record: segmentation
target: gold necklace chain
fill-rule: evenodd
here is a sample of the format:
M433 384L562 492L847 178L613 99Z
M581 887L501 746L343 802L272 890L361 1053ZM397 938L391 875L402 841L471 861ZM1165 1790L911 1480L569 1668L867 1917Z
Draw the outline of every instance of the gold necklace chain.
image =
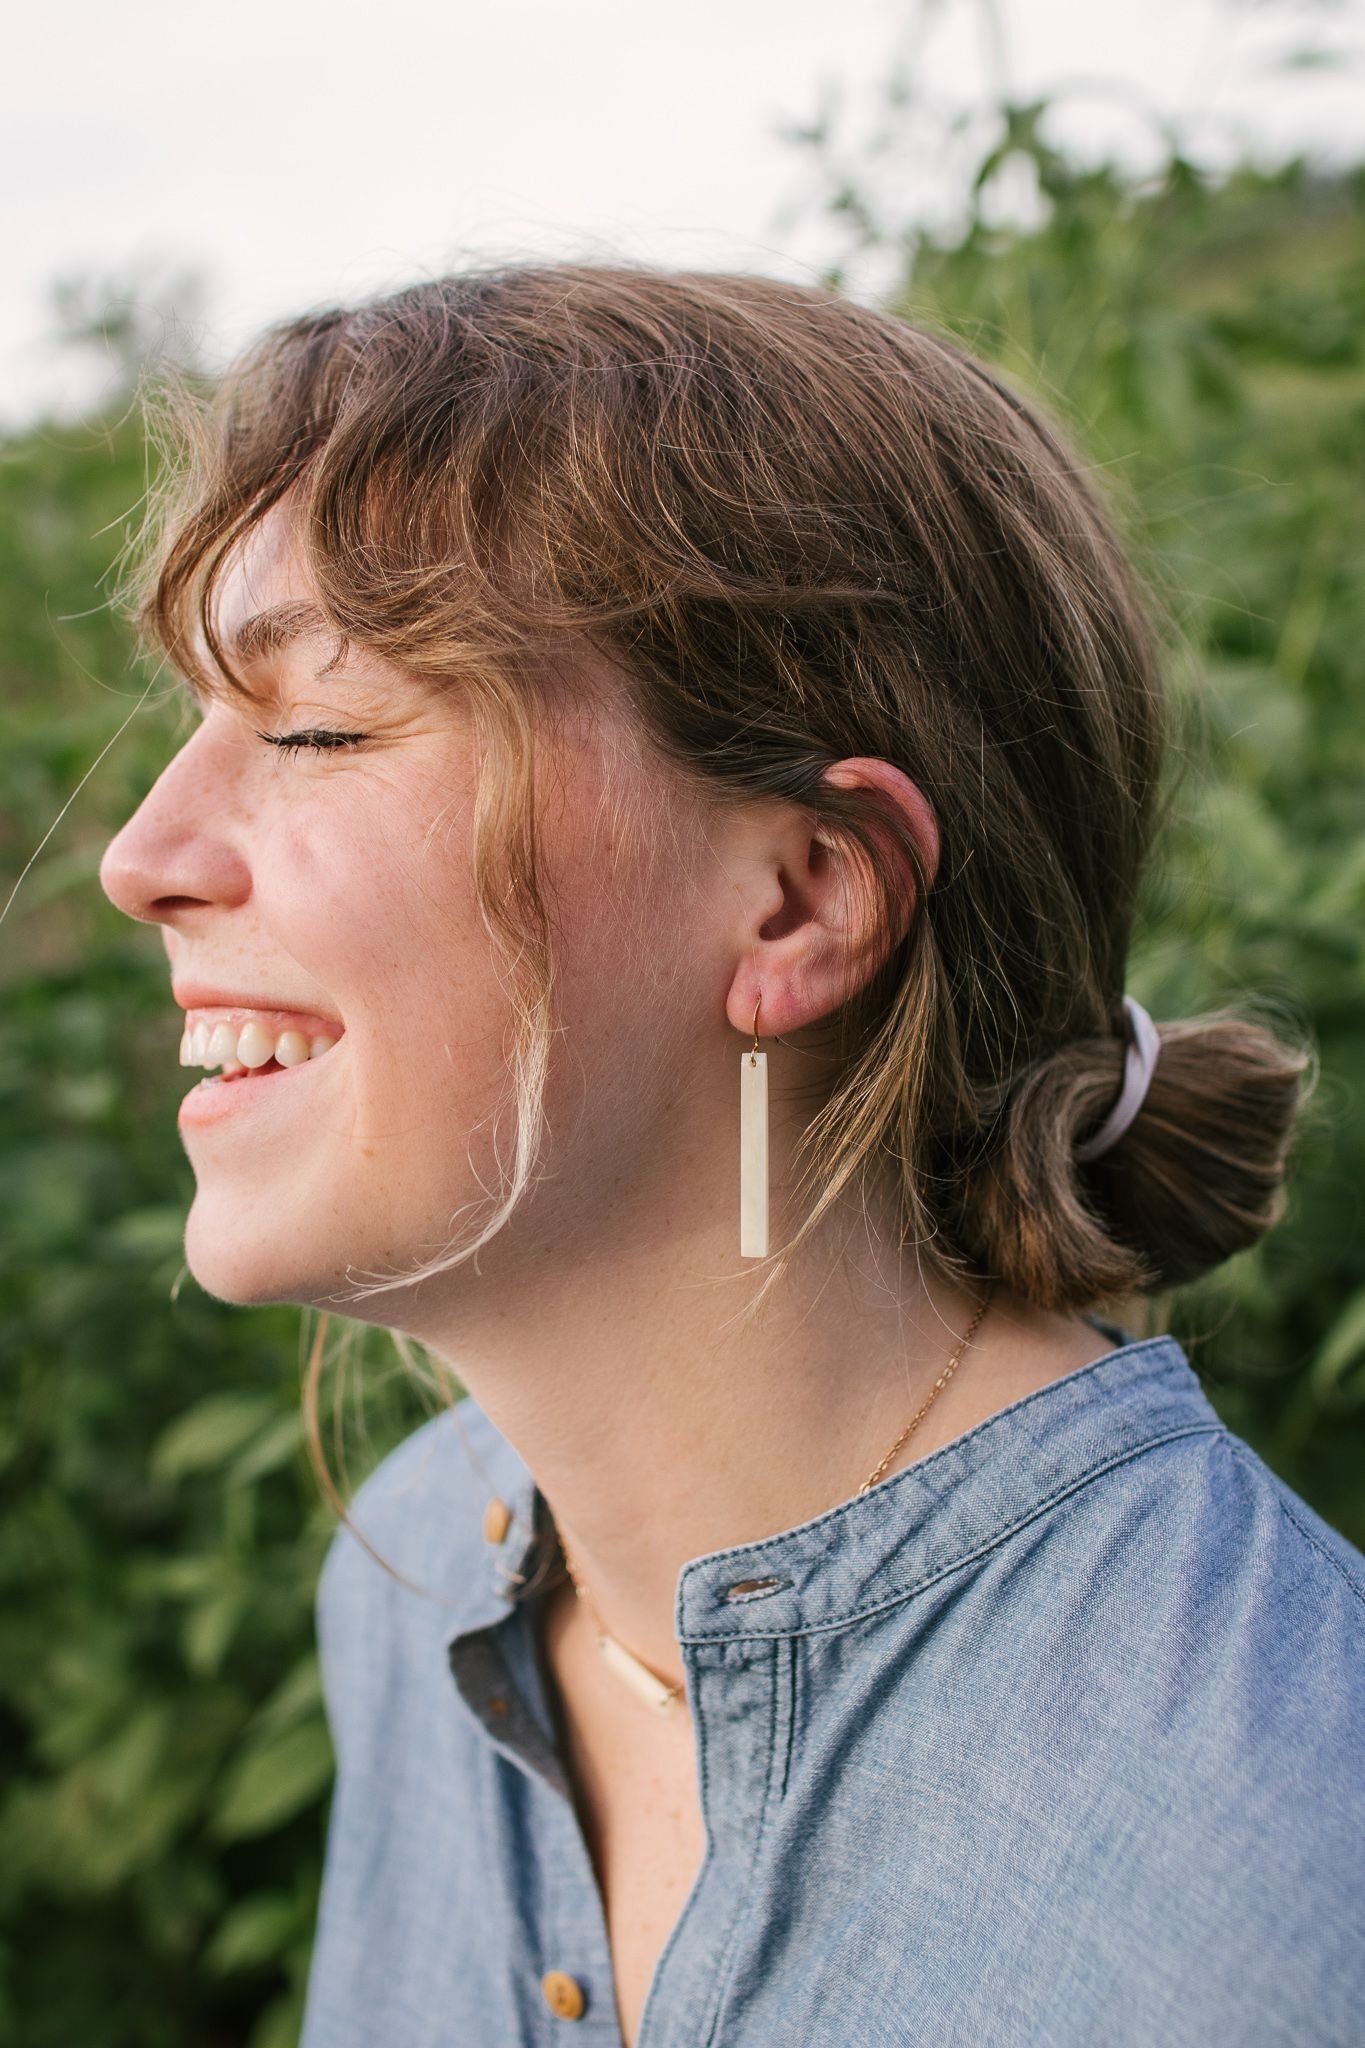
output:
M558 1534L559 1548L577 1597L590 1611L597 1629L599 1649L656 1710L666 1713L683 1691L682 1684L667 1684L608 1633L574 1566L563 1537ZM857 1498L868 1492L880 1479L901 1447L917 1427L958 1364L980 1324L994 1295L994 1280L988 1286L959 1345L911 1422L904 1428L876 1468L857 1489Z

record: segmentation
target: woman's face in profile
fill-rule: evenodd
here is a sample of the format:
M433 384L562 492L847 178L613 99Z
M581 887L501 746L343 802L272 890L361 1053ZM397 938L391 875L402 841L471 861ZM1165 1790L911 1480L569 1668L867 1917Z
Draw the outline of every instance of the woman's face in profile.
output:
M201 1079L188 1067L179 1124L197 1183L184 1241L189 1269L208 1291L230 1301L324 1301L338 1290L434 1258L499 1182L497 1159L510 1160L516 1121L507 1101L511 1010L479 911L469 862L476 774L473 735L458 699L353 646L334 666L335 636L305 629L313 593L277 515L270 515L224 574L215 612L220 639L257 701L215 700L103 857L101 885L127 915L161 925L175 994L191 1025L259 1028L243 1052L250 1065L273 1042L288 1060L230 1079ZM542 863L556 884L553 914L564 923L567 1013L589 1028L613 997L623 937L593 877L604 763L565 720L557 735L549 803L539 800ZM591 1124L603 1146L629 1145L630 1116L599 1092ZM320 730L355 738L285 751L268 739ZM603 1048L603 1032L579 1029L578 1045ZM567 1106L582 1107L582 1074Z

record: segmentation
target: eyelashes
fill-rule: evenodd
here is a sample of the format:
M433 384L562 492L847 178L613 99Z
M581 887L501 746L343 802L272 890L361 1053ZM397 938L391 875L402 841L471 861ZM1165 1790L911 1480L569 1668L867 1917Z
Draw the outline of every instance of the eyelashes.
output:
M305 747L319 753L358 744L366 738L365 734L319 728L299 731L284 735L275 735L258 731L256 736L289 757L295 755Z

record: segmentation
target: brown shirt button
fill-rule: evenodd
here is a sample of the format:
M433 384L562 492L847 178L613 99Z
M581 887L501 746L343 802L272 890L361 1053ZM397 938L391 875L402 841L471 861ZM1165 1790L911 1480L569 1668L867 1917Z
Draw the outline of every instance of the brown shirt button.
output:
M541 1988L546 2001L552 2011L561 2018L578 2019L585 2009L584 1995L580 1985L573 1977L561 1971L551 1970L542 1977Z
M483 1535L490 1544L500 1544L504 1538L511 1521L510 1510L500 1498L495 1497L486 1504L483 1520Z

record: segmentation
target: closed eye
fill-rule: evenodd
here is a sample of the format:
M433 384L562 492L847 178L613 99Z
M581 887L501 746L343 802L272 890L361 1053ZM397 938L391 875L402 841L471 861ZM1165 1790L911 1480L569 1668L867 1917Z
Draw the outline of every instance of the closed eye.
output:
M320 752L354 745L367 738L364 734L319 728L303 730L284 735L276 735L257 731L257 737L287 754L295 754L304 747Z

